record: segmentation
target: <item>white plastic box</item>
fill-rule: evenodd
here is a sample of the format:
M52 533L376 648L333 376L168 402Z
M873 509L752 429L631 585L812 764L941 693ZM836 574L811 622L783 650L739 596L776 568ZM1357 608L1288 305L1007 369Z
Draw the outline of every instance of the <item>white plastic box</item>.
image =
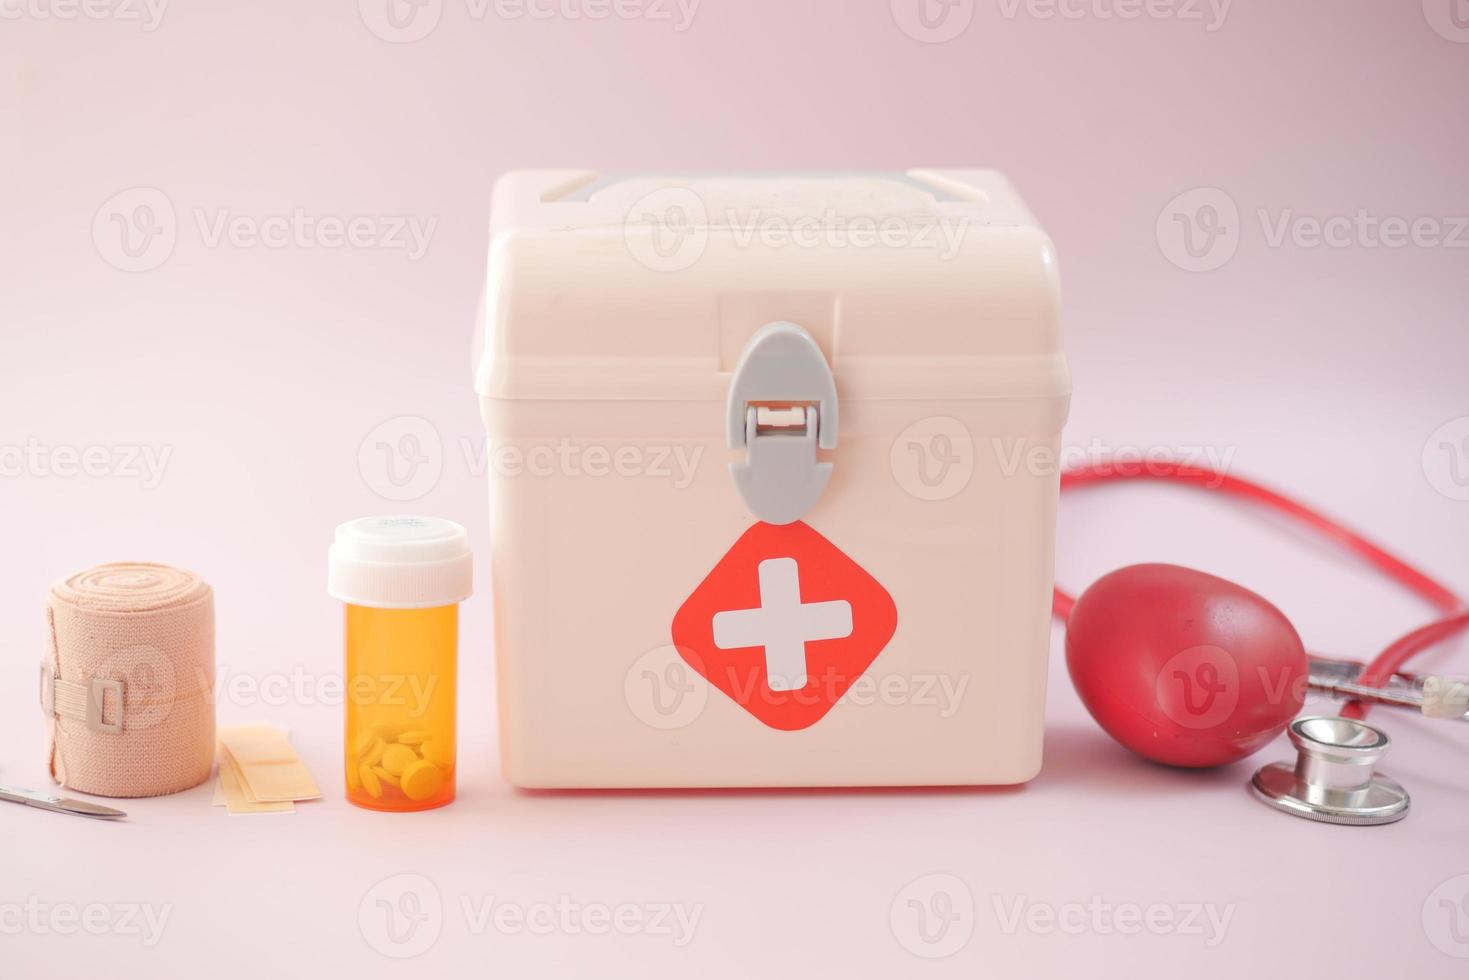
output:
M1040 770L1060 434L1069 404L1054 247L1004 178L990 171L912 171L899 175L605 176L578 170L509 173L495 186L486 296L479 327L476 382L490 443L495 648L503 774L520 787L680 787L1013 784Z

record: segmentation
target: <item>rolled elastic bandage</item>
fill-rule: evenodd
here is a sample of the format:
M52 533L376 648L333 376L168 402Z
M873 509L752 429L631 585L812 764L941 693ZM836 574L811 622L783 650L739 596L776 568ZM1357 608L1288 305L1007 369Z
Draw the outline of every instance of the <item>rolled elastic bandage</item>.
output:
M81 792L112 797L146 797L178 792L203 783L211 773L215 745L214 680L214 617L212 589L195 574L163 565L140 563L105 564L77 574L53 586L47 602L48 647L41 666L41 704L48 723L48 758L51 775L61 786Z

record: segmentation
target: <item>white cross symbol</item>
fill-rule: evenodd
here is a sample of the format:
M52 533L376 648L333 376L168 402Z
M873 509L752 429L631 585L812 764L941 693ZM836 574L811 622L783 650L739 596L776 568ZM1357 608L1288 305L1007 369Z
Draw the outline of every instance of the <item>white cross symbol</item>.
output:
M798 564L793 558L772 558L761 561L758 567L760 608L717 612L713 618L714 643L721 649L737 649L759 646L765 649L768 688L773 691L799 690L807 684L806 641L844 638L852 633L852 610L849 601L840 600L803 604L800 597Z

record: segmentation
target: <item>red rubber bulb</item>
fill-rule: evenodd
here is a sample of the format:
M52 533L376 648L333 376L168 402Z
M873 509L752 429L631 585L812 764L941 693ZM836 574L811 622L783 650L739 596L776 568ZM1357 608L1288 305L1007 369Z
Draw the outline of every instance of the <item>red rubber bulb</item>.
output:
M1079 597L1069 617L1066 638L1067 665L1076 690L1093 717L1115 739L1146 759L1178 767L1211 767L1243 759L1274 739L1302 709L1309 661L1299 636L1285 616L1264 598L1225 579L1174 565L1144 564L1123 568L1104 576Z

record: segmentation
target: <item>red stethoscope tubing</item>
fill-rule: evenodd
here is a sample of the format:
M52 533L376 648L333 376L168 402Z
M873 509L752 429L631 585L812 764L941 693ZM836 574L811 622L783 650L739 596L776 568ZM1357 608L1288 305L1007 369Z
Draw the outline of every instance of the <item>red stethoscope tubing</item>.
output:
M1363 559L1385 575L1437 607L1445 615L1397 639L1366 666L1358 682L1368 686L1383 686L1411 657L1469 627L1469 603L1446 586L1371 541L1305 505L1254 482L1203 465L1150 461L1147 467L1131 467L1112 462L1100 461L1063 472L1060 483L1062 491L1127 480L1149 480L1182 484L1222 493L1285 514ZM1076 599L1058 586L1054 588L1053 615L1064 623L1068 618ZM1365 717L1369 706L1353 701L1344 707L1343 715L1359 719Z

